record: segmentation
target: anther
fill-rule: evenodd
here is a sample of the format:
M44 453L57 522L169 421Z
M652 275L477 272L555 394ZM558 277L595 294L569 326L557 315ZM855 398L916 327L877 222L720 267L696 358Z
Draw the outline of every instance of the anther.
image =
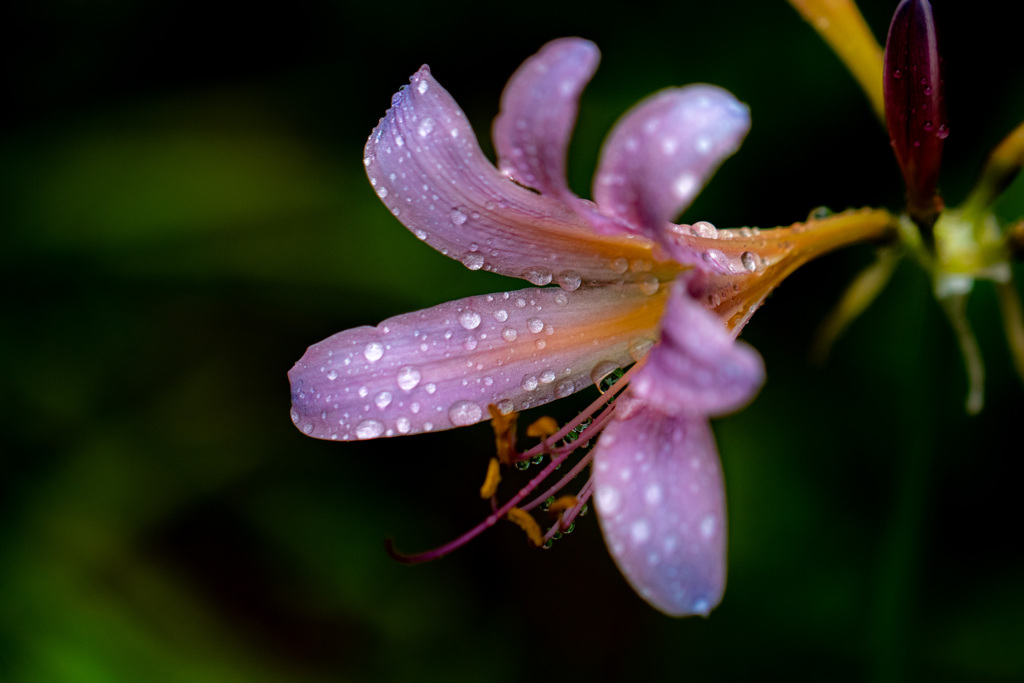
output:
M521 528L526 534L531 544L535 547L541 546L544 542L544 537L540 527L532 515L522 509L514 506L507 514L507 518Z
M486 499L492 498L496 493L498 485L501 480L499 459L493 456L489 462L485 480L480 490L480 494L481 498Z

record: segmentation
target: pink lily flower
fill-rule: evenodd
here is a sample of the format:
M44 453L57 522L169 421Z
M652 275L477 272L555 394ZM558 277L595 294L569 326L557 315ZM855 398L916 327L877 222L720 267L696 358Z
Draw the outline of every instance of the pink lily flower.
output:
M745 406L765 380L760 355L734 338L771 289L787 274L817 254L892 227L886 212L859 212L760 233L755 228L719 232L711 224L677 225L669 222L688 205L724 159L736 151L749 128L749 111L728 92L706 84L662 91L641 102L618 122L605 144L589 202L573 194L565 180L565 158L580 93L596 69L599 54L592 42L569 38L551 42L522 65L507 85L493 130L499 169L486 160L462 111L425 66L412 76L366 143L364 163L372 186L390 211L421 240L473 270L486 270L526 280L534 287L466 298L339 333L310 347L289 373L293 394L292 420L303 433L321 439L351 440L406 435L470 425L493 417L500 443L517 413L598 384L619 368L634 367L575 421L543 439L538 448L508 456L517 463L548 454L551 463L505 504L493 503L492 513L478 527L438 550L402 559L412 562L438 557L506 517L523 525L538 546L569 525L593 496L607 546L627 580L646 601L669 615L707 614L722 600L726 565L726 513L722 473L708 419ZM543 537L528 514L593 461L593 473ZM601 434L595 446L561 480L539 494L541 484L580 446Z

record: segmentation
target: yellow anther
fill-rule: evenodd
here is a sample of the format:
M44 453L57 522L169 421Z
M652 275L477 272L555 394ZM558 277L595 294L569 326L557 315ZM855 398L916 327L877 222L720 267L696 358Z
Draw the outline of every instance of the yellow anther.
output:
M542 532L540 527L532 515L520 508L512 508L507 515L508 519L524 530L530 542L534 546L538 546L542 545L544 541Z
M491 416L491 425L494 430L497 456L501 464L510 465L516 460L515 433L518 413L512 412L503 415L493 403L487 406Z
M533 423L527 428L527 437L546 438L554 434L559 431L559 425L554 419L548 416L544 416Z
M495 494L499 483L501 481L500 470L500 466L498 458L494 457L490 459L484 483L481 487L480 492L481 498L486 499L492 498Z
M555 500L548 506L547 511L553 513L560 513L570 509L579 503L575 495L564 495Z

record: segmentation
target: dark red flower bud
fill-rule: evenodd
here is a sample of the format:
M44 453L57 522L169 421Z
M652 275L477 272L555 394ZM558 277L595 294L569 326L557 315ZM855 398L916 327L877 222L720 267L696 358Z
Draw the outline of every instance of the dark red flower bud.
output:
M927 0L903 0L896 9L888 34L884 58L884 94L886 118L889 136L908 189L908 212L921 227L930 228L942 206L936 190L944 141L948 135L941 61L931 5Z

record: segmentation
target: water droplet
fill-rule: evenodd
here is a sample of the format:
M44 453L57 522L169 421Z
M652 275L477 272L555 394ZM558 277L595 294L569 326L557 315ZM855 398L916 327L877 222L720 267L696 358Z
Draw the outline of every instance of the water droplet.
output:
M410 391L419 384L421 377L421 372L412 366L405 366L399 369L397 377L397 381L400 388L406 391Z
M554 298L555 303L560 306L565 306L568 302L568 296L563 292L559 292Z
M542 373L539 378L540 382L545 384L549 384L553 382L556 378L556 373L552 370L548 369L543 372Z
M504 308L500 308L493 313L494 319L501 323L505 322L508 318L508 312Z
M467 351L473 351L477 347L478 343L475 337L470 336L464 341L463 346Z
M388 196L389 192L387 188L383 186L376 188L376 193L380 199L384 199Z
M518 297L515 302L516 306L521 309L526 307L526 301L523 297Z
M326 374L327 378L332 381L337 379L338 375L337 371L333 369L330 369Z
M539 339L535 341L535 345L538 350L542 350L546 347L546 343L543 339Z
M557 278L557 284L565 290L568 291L576 291L581 285L582 279L579 273L572 271L562 271Z
M460 260L469 270L478 270L482 268L484 264L484 258L482 255L475 253L465 253Z
M939 139L943 139L947 138L949 134L949 130L946 124L941 124L937 130L935 134Z
M290 416L293 422L293 423L297 424L299 422L300 416L298 412L294 410L290 411Z
M741 263L746 270L753 273L758 267L760 260L758 255L750 251L746 251L741 254Z
M656 276L649 274L645 274L637 279L638 284L642 292L646 295L650 296L655 294L659 290L660 284Z
M424 231L419 229L415 229L414 233L417 238L421 240L426 240L428 236L428 234Z
M709 222L705 221L700 221L691 225L691 232L694 236L713 239L716 239L718 235L715 226Z
M432 431L434 427L433 423L428 421L424 423L423 428L424 426L424 431L428 431L426 432Z
M369 342L364 348L363 354L366 359L371 362L374 362L378 360L383 356L384 350L383 344L379 342Z
M312 423L308 423L303 426L302 431L307 435L311 434L314 428L314 426Z
M630 341L629 352L631 357L634 361L638 361L645 357L648 352L654 344L654 341L646 338L638 338Z
M536 389L538 385L538 380L536 376L527 375L523 377L521 384L522 389L526 391L532 391Z
M360 439L370 439L378 437L383 433L385 428L383 423L375 419L367 419L358 424L355 431L356 437Z
M515 341L518 335L516 329L509 327L507 327L502 330L501 337L507 342L511 342Z
M558 383L555 388L554 393L557 398L564 398L572 394L575 390L575 386L572 380L566 379Z
M420 94L424 94L428 91L429 83L425 78L421 78L417 85L417 89Z
M405 417L399 417L396 422L396 427L399 433L403 434L407 434L411 429L411 423L409 419Z
M467 221L467 216L458 209L453 209L450 214L450 219L453 224L457 226L462 225Z
M552 280L552 273L547 269L539 267L532 267L523 272L522 277L537 286L543 286L549 284Z
M512 412L514 408L514 405L512 401L508 399L504 399L497 402L496 406L498 410L502 415L506 415Z
M527 327L531 333L539 333L544 329L544 324L541 318L533 317L527 320Z
M611 267L613 271L619 274L625 273L628 269L628 260L625 258L615 258L611 263Z
M374 401L378 408L383 409L387 407L391 403L393 399L393 395L388 391L382 391L376 396Z
M902 77L902 72L898 69L896 69L892 74L895 79L901 79Z
M590 376L593 383L599 386L601 381L620 367L617 363L610 361L601 361L592 369Z
M425 391L429 394L434 394L436 390L436 384L432 383L429 383L424 386Z
M714 536L717 526L716 518L712 515L705 516L700 523L700 532L703 538L708 539L712 538Z
M426 137L433 131L434 127L434 123L433 119L429 118L425 118L418 127L418 134L422 137Z
M481 318L480 314L472 310L465 310L459 314L458 319L461 326L468 330L476 329L481 323Z
M466 400L454 402L449 409L448 414L451 423L456 426L463 426L473 424L481 420L483 416L482 408L476 403Z
M360 398L364 398L368 396L369 392L368 388L364 385L358 389L358 395Z

